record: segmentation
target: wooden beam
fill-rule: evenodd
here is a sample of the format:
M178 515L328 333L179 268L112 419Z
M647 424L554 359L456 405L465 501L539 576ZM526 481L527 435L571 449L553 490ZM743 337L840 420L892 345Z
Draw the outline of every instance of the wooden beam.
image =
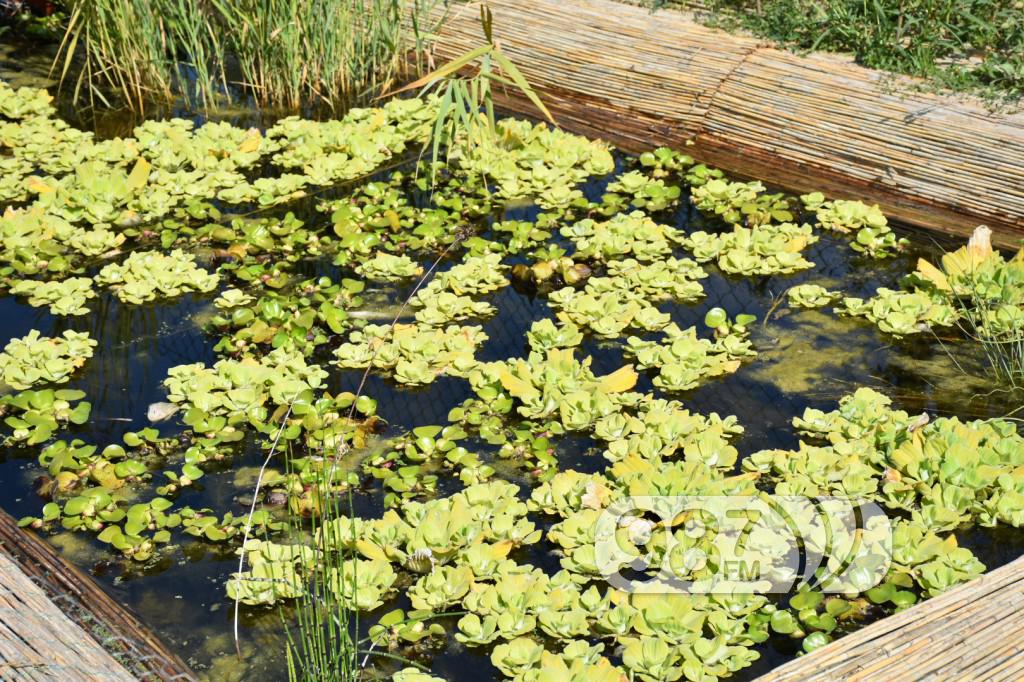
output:
M902 89L900 95L890 92L887 76L830 55L799 56L769 47L750 37L731 35L698 25L680 13L668 10L655 12L609 0L492 0L495 38L541 94L558 121L567 130L607 140L629 152L670 145L740 177L756 177L772 185L796 192L819 190L830 196L876 202L894 219L966 237L979 223L992 227L998 244L1011 246L1024 237L1024 115L991 114L978 104ZM483 39L474 5L454 8L436 47L439 63L479 45ZM500 104L514 113L537 114L527 100L510 91L500 96Z

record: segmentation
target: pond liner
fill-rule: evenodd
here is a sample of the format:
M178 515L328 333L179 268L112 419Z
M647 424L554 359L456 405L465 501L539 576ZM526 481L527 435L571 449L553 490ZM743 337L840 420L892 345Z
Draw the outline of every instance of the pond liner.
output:
M129 679L187 682L198 680L198 676L126 607L118 603L91 578L59 555L56 549L33 532L18 527L16 519L0 509L0 560L7 559L17 567L25 577L41 589L49 601L82 629L82 635L96 640L96 649L101 647L130 673ZM87 676L75 677L73 661L60 679L100 679ZM111 676L102 679L121 679L111 670ZM4 658L0 655L0 672ZM1 673L0 679L10 679Z
M758 678L758 682L792 682L808 680L937 679L988 680L1019 680L1024 678L1024 557L1012 562L924 602L892 615L785 664Z
M628 152L639 152L663 145L684 150L699 160L744 178L757 178L778 187L799 192L820 191L831 197L877 202L891 218L963 237L982 223L994 229L997 244L1010 247L1024 237L1024 114L995 114L974 101L913 91L916 81L860 67L834 55L813 54L802 56L775 49L750 36L735 36L699 25L680 12L642 8L608 0L492 0L495 39L538 91L562 128L609 141ZM450 14L435 51L439 63L479 46L483 39L477 13L458 5ZM497 90L496 102L513 113L539 115L517 89Z

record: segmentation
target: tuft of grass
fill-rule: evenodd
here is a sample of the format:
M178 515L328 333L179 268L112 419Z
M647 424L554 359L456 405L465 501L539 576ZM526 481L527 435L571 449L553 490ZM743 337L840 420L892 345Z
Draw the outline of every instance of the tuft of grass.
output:
M967 297L954 298L953 302L959 313L958 325L963 333L979 347L985 368L997 385L1003 386L1013 391L1024 391L1024 327L994 324L993 320L1000 314L1003 304L977 294Z
M73 84L73 99L111 107L116 101L141 111L149 101L184 99L188 106L210 108L245 97L261 106L294 109L309 105L333 108L382 92L417 69L444 15L436 12L444 0L70 0L68 21L54 69L60 73L62 84Z
M979 95L994 105L1019 103L1024 94L1024 3L1019 0L704 0L708 23L727 29L743 28L757 35L797 49L853 53L859 63L869 67L925 78L935 87Z

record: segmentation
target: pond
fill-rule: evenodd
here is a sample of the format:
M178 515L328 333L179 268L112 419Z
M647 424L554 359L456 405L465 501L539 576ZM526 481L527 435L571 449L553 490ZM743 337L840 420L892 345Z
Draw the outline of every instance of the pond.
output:
M282 419L290 424L255 506L269 511L258 535L311 506L308 479L287 471L282 451L317 456L344 442L355 516L371 520L410 501L448 498L468 487L508 480L516 489L481 488L516 519L510 559L553 576L568 565L582 592L595 582L564 519L580 514L583 491L644 488L614 468L649 445L648 476L697 474L751 481L751 473L811 495L834 494L862 474L874 485L894 470L863 454L869 473L842 470L831 488L805 469L783 474L803 441L883 451L849 434L832 414L843 398L868 387L892 400L860 392L842 417L856 423L861 408L903 433L947 434L941 418L984 419L1005 416L1018 404L992 387L939 303L878 298L880 288L907 293L906 274L962 244L900 225L883 226L867 208L778 195L756 184L733 183L667 149L639 158L607 150L605 145L521 123L507 124L505 151L458 156L430 188L431 171L415 164L432 111L416 99L351 114L340 124L287 119L257 128L191 122L143 124L131 140L83 135L61 125L40 94L0 90L0 161L7 163L5 244L2 294L0 346L38 335L69 340L71 364L49 356L35 375L8 364L6 396L28 390L71 389L57 424L47 425L55 404L36 406L42 428L9 403L5 413L29 421L2 429L0 506L16 517L28 517L66 557L86 570L209 679L283 680L287 605L244 605L240 613L242 660L236 658L229 584L257 479ZM998 506L993 481L973 485L993 505L962 505L940 519L928 492L876 493L920 531L955 537L974 557L956 556L949 584L1001 565L1024 552L1013 509ZM472 629L454 616L439 620L447 634L401 651L450 681L500 679L491 654L503 640L532 633L553 652L574 639L605 642L604 655L659 679L655 661L638 660L626 629L619 641L597 626L526 628L492 642L459 641L451 634ZM802 643L756 604L719 629L706 625L706 641L730 643L717 674L749 679L796 655ZM662 409L691 430L652 447L613 418L629 414L641 421ZM821 624L822 613L804 619L805 632L838 633L878 618L897 603L883 597L853 603L861 615ZM399 578L362 617L362 631L394 608L410 609L408 592L420 576L396 562ZM988 440L1007 466L1024 457L1009 422L999 422L1002 440ZM114 532L127 510L157 498L171 503L128 512L146 517L136 534ZM538 502L558 481L577 491L561 504ZM793 425L809 409L824 412L825 427ZM466 451L438 445L436 427L454 425L444 436ZM915 595L947 586L898 584ZM308 389L330 400L283 399ZM82 400L92 408L68 417ZM790 452L774 464L769 451Z

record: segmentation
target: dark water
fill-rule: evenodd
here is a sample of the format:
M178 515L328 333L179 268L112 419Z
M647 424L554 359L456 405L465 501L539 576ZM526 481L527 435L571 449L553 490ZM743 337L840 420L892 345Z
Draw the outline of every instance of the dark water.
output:
M835 317L830 311L794 311L773 305L788 287L809 281L856 296L871 296L879 285L897 288L900 276L912 270L917 256L938 249L934 234L906 230L914 245L909 253L881 262L860 257L841 239L825 233L804 254L817 267L796 275L743 278L726 276L706 264L705 297L692 305L669 303L662 306L682 328L700 323L709 307L721 306L731 314L753 313L759 320L753 339L760 356L733 374L680 396L692 411L737 415L747 432L735 443L743 455L765 448L792 448L798 443L790 422L806 408L834 409L837 399L861 386L872 386L894 398L895 406L915 412L968 417L1002 416L1014 408L997 395L981 397L989 389L984 380L965 380L933 337L923 334L896 343L862 320ZM232 638L232 603L225 597L224 584L238 562L229 548L198 542L173 546L145 570L119 561L87 535L63 533L50 539L69 559L91 573L115 599L131 607L183 657L210 679L282 680L281 614L276 608L244 608L242 614L243 662L236 660ZM101 445L119 441L124 432L147 426L147 405L167 399L160 385L171 366L195 362L214 363L217 337L204 333L193 318L206 314L218 292L147 305L123 305L107 292L89 306L99 312L84 317L60 318L6 296L0 298L0 346L35 329L50 337L68 328L88 332L99 342L95 355L67 386L85 391L92 406L91 423L61 433ZM465 380L445 377L422 389L401 388L374 375L364 391L379 401L378 413L390 423L384 439L416 426L446 423L448 411L472 395ZM500 312L483 326L490 338L477 355L485 361L525 355L529 324L553 314L543 299L509 286L490 297ZM220 471L211 472L179 498L179 504L244 514L244 497L264 456L253 443ZM38 447L0 452L0 506L16 517L37 514L43 502L32 493L32 480L42 472L36 461ZM452 640L447 650L425 660L437 675L465 682L492 679L488 647L464 650ZM961 532L957 536L991 569L1024 553L1024 533L1002 529ZM606 464L587 438L576 437L556 444L561 468L597 472ZM627 363L616 346L588 337L578 354L592 356L594 371L600 375ZM752 678L794 655L793 643L782 639L760 646L761 659L737 678ZM706 226L685 200L677 212L657 218L689 232ZM333 389L355 390L362 373L341 370L324 362ZM557 571L557 562L542 541L534 551L522 551L516 559ZM357 500L357 514L368 516L384 511L379 490L369 490ZM305 267L337 278L354 274L326 263L308 263ZM405 602L404 597L365 617L365 623ZM591 197L599 197L605 181L595 181L584 188ZM504 216L528 220L536 211L518 208ZM441 480L440 494L459 489L458 481ZM0 60L0 77L12 68L10 53ZM164 436L182 428L174 422L159 427ZM329 228L327 217L312 213L305 217ZM636 390L651 391L650 376L643 376ZM401 301L409 290L388 290L390 298ZM491 462L494 450L481 444L479 451ZM23 61L16 61L20 75L27 78ZM518 472L507 474L520 483ZM533 519L544 528L546 519Z

